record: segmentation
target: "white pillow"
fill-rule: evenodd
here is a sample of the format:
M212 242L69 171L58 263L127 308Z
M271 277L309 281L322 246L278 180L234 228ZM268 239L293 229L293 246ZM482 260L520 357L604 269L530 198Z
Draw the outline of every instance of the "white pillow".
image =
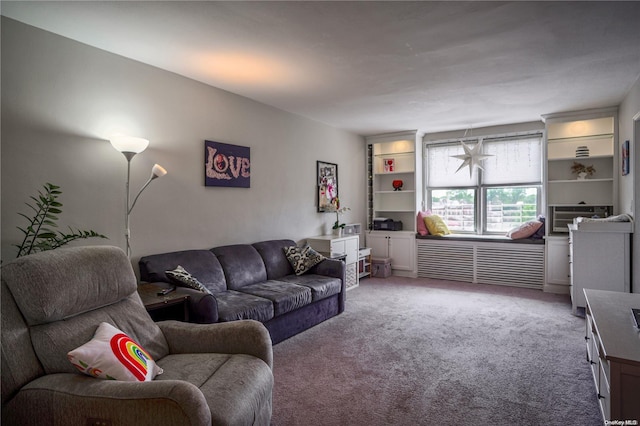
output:
M151 381L157 374L161 374L163 370L157 366L153 359L141 346L120 330L103 321L99 326L93 338L85 344L71 351L67 355L70 362L83 373L95 377L105 379L127 381Z

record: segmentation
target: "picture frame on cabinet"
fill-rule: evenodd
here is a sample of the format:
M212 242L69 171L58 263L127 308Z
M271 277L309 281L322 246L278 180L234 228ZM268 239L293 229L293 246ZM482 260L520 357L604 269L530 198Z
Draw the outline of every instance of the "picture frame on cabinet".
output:
M336 164L322 161L317 161L317 211L321 213L326 212L335 212L336 209L335 204L338 198L338 165Z
M387 158L383 160L384 162L384 172L387 173L391 173L395 172L395 159L393 158Z
M623 142L621 151L622 157L621 165L622 169L622 175L628 175L630 171L630 140L625 140L627 141Z

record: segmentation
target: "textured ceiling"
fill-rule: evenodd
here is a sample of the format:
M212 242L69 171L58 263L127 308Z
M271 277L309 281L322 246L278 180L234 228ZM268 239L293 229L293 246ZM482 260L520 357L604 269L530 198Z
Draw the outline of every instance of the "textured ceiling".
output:
M480 2L159 2L12 2L2 1L0 10L5 16L126 57L131 58L324 123L364 135L413 129L429 132L539 120L541 114L618 105L640 74L640 2Z

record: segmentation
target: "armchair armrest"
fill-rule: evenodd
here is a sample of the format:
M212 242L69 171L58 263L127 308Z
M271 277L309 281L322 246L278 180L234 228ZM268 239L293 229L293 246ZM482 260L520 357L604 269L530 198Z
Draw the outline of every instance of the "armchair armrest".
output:
M62 373L43 376L27 384L16 395L3 409L2 421L8 424L33 425L39 424L45 419L56 424L88 424L91 419L114 425L134 424L139 425L211 425L211 413L203 394L195 385L184 381L170 380L156 380L149 382L128 382L98 379L77 374Z
M165 321L157 323L166 338L170 353L213 353L246 354L262 359L269 367L273 369L273 355L271 338L266 328L262 323L252 320L238 320L240 321L225 322L213 324L193 324L174 321Z

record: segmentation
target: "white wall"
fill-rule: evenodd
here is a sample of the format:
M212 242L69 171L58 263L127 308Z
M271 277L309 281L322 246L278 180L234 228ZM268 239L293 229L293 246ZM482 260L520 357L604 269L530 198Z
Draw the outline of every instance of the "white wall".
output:
M106 233L110 240L86 240L81 244L109 244L125 248L124 223L126 159L106 141L113 128L151 140L149 148L132 160L132 193L136 192L149 176L152 165L157 162L168 170L168 175L153 182L139 199L131 218L133 261L146 254L193 248L208 248L224 244L247 243L274 238L290 238L297 241L329 230L335 215L316 213L315 177L317 159L339 164L339 189L342 203L352 209L344 217L346 222L364 222L365 146L363 138L143 64L84 45L2 17L2 220L1 239L3 260L14 258L21 235L15 226L26 224L17 212L29 213L24 203L47 181L61 186L63 207L60 224ZM204 186L204 139L251 147L251 188L220 188Z
M632 264L632 288L634 293L640 293L640 227L637 220L640 212L640 185L639 180L640 173L637 169L640 165L640 142L637 137L640 137L640 118L634 123L633 118L640 113L640 77L635 83L621 104L619 110L619 143L622 144L625 140L630 140L630 174L620 177L620 198L621 212L629 213L633 214L636 220L633 237ZM634 138L634 125L636 129Z

